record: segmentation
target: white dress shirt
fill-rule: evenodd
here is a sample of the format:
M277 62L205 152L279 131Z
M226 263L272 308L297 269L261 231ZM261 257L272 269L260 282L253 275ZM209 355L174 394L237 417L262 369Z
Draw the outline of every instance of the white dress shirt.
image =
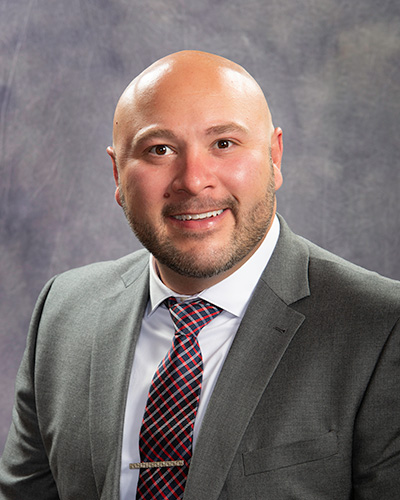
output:
M276 216L265 239L255 253L234 273L222 281L194 296L179 296L164 285L158 276L154 266L154 258L150 255L150 296L144 316L136 348L130 379L125 415L123 435L120 492L120 500L132 500L136 492L139 470L129 470L129 463L140 462L139 445L139 434L152 378L160 362L171 347L174 334L174 326L168 310L163 302L167 297L174 296L180 302L199 297L223 309L221 313L201 330L198 337L203 359L203 374L201 394L198 411L194 425L193 446L195 446L202 420L214 387L237 330L259 279L271 256L279 236L280 226Z

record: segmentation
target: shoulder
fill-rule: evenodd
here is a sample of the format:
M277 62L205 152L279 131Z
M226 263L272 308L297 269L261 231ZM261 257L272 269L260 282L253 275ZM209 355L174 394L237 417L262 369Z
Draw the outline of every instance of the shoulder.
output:
M350 341L354 349L360 350L365 353L369 349L380 349L392 333L398 330L400 314L400 283L363 268L345 260L303 239L309 250L308 280L309 284L309 295L307 299L298 304L298 308L305 314L311 327L322 332L331 331L335 336L337 343L341 338L346 346Z
M339 291L345 298L350 299L368 300L369 303L374 302L382 306L389 304L396 305L400 310L400 282L383 276L354 264L330 252L319 247L303 238L299 237L307 246L309 250L309 276L311 291L313 286L317 285L324 288L328 291Z
M46 288L51 288L51 294L62 295L64 301L70 295L79 295L83 297L92 296L97 298L117 292L118 290L127 286L127 282L133 281L135 277L146 271L148 266L149 255L148 251L143 249L123 257L117 260L93 263L88 265L66 271L52 278Z
M288 303L304 299L316 308L335 310L339 312L347 311L351 316L363 314L369 316L377 311L388 313L400 316L400 282L382 276L375 272L362 268L320 247L304 238L293 233L281 217L281 233L276 249L276 255L271 258L271 267L267 278L280 293L282 297L291 297ZM292 291L289 295L287 290Z

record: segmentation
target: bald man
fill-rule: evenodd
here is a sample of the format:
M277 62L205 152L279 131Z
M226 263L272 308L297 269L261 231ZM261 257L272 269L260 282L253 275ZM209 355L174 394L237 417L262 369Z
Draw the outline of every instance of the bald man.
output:
M145 249L113 262L96 264L62 274L46 284L35 308L25 354L17 379L13 421L0 469L0 499L44 500L182 498L186 500L297 500L398 500L400 489L400 435L399 284L353 265L294 235L276 211L275 193L281 185L282 131L274 126L261 88L243 68L216 55L186 50L159 60L132 81L119 100L114 117L113 144L109 149L116 185L116 200ZM184 338L191 344L184 353L196 366L196 399L189 419L182 409L168 384L195 370L183 363L167 369L168 362L176 353L175 315L194 310L198 303L213 319ZM169 438L175 428L183 429L185 442ZM167 390L157 390L159 380Z

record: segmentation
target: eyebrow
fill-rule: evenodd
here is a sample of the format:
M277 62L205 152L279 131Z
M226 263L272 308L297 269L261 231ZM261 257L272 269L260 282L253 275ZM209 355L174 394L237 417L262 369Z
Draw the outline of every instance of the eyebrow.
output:
M238 132L248 134L249 132L248 128L235 122L229 122L227 123L210 127L206 130L206 135L217 135L234 132Z
M152 130L147 130L138 133L132 141L133 147L137 148L146 142L153 139L160 138L172 140L176 140L177 136L169 129L154 129Z

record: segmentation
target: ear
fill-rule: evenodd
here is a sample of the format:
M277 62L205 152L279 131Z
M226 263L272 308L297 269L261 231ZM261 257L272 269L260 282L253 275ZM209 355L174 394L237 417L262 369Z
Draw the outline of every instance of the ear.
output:
M274 172L275 182L275 187L276 191L282 186L283 180L281 169L281 165L283 152L283 133L281 127L275 128L271 138L271 154Z
M116 161L116 157L114 149L110 146L108 147L107 148L107 152L110 157L112 161L113 169L113 174L116 186L115 197L117 203L121 206L120 196L119 189L120 189L119 184L119 174L117 165Z

